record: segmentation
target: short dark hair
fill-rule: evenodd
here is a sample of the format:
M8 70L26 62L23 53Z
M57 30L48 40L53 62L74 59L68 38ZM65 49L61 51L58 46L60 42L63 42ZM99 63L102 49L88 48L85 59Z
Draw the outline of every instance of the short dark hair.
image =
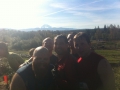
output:
M80 32L78 33L74 36L74 40L81 38L85 38L88 44L89 42L90 44L90 39L88 35L86 35L88 34L84 32Z
M68 40L66 36L62 34L58 35L53 39L59 39L57 38L61 39L64 39L65 43L68 43Z
M0 49L4 49L5 51L6 52L4 57L5 57L9 54L8 49L7 43L4 42L0 42Z
M69 34L77 35L76 34L78 33L74 32L70 32Z
M33 56L33 51L34 53L35 48L31 48L29 51L29 55L32 56Z

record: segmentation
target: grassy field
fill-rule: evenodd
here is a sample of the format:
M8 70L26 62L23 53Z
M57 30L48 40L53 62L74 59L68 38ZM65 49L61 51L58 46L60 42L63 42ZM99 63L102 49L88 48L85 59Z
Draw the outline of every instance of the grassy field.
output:
M120 90L120 67L112 67L114 72L115 80L115 84L116 90Z
M26 56L29 56L29 51L12 51L14 50L10 51L16 53L19 55L25 60L28 60L30 58Z
M120 50L96 50L94 51L101 55L105 57L110 63L118 63L120 60Z

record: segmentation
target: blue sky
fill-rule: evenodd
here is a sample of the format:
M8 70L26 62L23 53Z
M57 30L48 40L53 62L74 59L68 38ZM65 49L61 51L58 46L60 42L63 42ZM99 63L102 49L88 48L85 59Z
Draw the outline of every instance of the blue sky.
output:
M47 24L53 27L63 27L74 28L78 28L82 29L83 28L95 28L95 26L98 26L102 28L105 24L108 25L113 24L120 25L120 0L0 0L0 28L11 28L16 29L31 28L40 27L45 24Z

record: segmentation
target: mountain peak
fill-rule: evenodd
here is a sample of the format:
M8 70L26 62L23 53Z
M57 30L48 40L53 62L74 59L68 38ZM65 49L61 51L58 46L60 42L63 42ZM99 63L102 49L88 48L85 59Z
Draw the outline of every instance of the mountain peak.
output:
M40 27L42 28L52 28L50 25L46 24L45 24Z

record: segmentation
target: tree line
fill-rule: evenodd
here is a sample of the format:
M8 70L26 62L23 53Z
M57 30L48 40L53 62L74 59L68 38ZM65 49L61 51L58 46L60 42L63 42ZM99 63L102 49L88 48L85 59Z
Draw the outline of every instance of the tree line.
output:
M30 31L26 32L26 31L8 30L3 30L5 29L0 30L0 41L6 42L8 45L10 49L19 50L30 50L28 49L33 48L41 45L42 44L42 40L47 37L51 37L53 39L56 35L60 34L64 34L66 35L71 32L75 32L77 33L81 31L86 32L89 36L91 40L101 41L99 40L106 41L115 41L120 40L120 29L119 25L115 26L117 25L112 25L112 24L108 26L104 25L104 28L99 28L99 26L94 28L95 29L81 29L73 30L57 31L59 30L54 31L46 30Z

